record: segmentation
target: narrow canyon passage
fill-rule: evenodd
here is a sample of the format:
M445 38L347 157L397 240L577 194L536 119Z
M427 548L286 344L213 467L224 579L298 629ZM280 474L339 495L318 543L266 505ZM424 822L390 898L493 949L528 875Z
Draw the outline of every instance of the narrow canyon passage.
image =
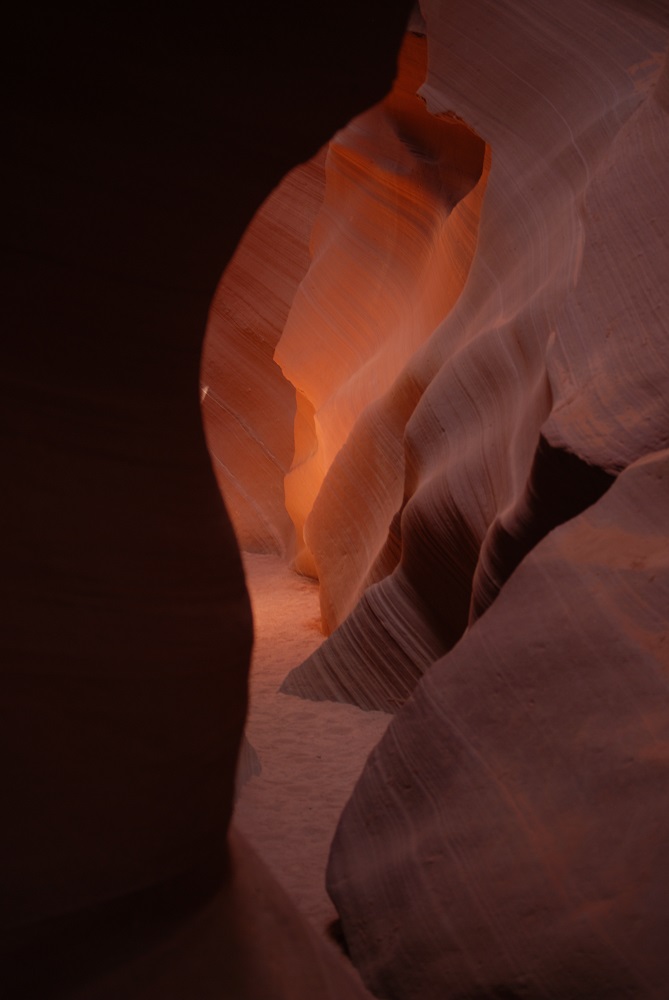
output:
M317 648L323 638L319 627L318 584L293 572L279 556L244 553L244 562L254 615L255 641L250 680L250 706L246 735L259 760L261 770L242 786L233 820L298 907L319 932L337 917L324 885L328 852L337 821L369 754L385 730L391 716L382 712L368 712L344 703L311 702L277 691L286 674Z
M0 753L0 1000L669 1000L669 281L669 0L475 0L470 5L434 0L284 5L262 3L214 8L95 5L80 13L44 3L16 8L7 24L7 159L3 363L0 367L3 553Z

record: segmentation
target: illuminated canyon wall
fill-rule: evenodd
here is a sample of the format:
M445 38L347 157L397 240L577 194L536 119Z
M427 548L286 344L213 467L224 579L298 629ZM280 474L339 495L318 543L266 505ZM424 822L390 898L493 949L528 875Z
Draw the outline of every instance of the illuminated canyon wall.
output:
M450 4L424 0L407 41L394 94L336 134L325 155L325 187L310 236L310 259L296 288L273 357L296 390L295 452L284 490L295 533L290 554L299 570L319 576L326 641L282 685L287 693L397 712L354 792L333 844L328 879L351 953L373 992L392 998L461 996L662 997L666 984L667 807L669 518L668 458L669 73L666 60L669 14L664 3L566 3L552 9L530 2ZM293 421L287 408L275 420Z
M324 191L323 153L290 173L260 208L220 281L210 312L201 370L202 411L213 465L241 547L248 551L272 551L286 555L294 551L294 528L285 507L284 482L294 455L295 389L283 376L273 357L276 345L284 327L297 288L309 266L309 239Z
M303 527L320 577L325 628L339 630L285 685L286 692L349 699L366 707L392 709L406 698L424 668L453 645L490 602L520 559L548 530L592 503L629 462L667 443L663 391L665 337L661 293L664 253L662 156L664 111L654 92L663 57L664 36L651 22L592 14L592 31L605 32L611 54L605 64L572 56L580 85L565 86L568 58L561 50L560 31L568 32L569 14L551 29L554 40L523 58L529 65L521 76L512 61L479 102L472 97L466 60L449 35L459 18L439 5L426 9L432 62L422 94L434 115L455 112L486 140L492 168L449 216L451 240L446 253L430 245L432 268L408 290L399 277L403 251L419 258L412 218L398 201L395 223L399 261L379 266L360 239L357 259L341 276L343 299L350 271L363 272L369 285L388 280L388 297L400 296L412 319L421 313L411 303L432 300L438 323L421 327L422 344L406 322L410 354L387 390L380 379L378 392L352 428L343 420L343 438ZM359 372L320 401L323 381L313 378L316 420L325 437L329 416L373 367L364 338ZM323 366L329 375L360 322L354 308L322 346L337 359ZM508 11L497 18L483 7L481 21L524 52L525 36ZM276 357L284 360L295 335L291 318L302 310L299 293ZM467 281L451 303L440 302L436 293L465 275ZM376 333L383 346L393 339L383 315ZM376 219L377 198L367 197L364 218ZM448 183L439 186L444 214L450 211ZM429 154L414 140L412 154L423 161ZM633 200L620 194L628 185L638 192ZM317 305L326 314L326 291ZM467 22L458 38L475 30Z

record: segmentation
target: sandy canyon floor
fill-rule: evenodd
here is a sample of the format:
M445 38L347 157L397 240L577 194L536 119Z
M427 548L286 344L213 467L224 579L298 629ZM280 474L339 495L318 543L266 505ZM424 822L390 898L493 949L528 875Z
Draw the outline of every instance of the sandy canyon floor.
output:
M366 712L348 704L313 702L279 693L278 688L289 670L308 656L324 640L319 625L318 588L314 582L296 574L277 556L244 553L244 561L254 614L255 642L250 681L250 706L246 735L259 760L261 770L242 785L234 821L314 928L322 932L337 915L325 889L325 872L329 848L338 818L371 749L379 740L392 716L379 712Z

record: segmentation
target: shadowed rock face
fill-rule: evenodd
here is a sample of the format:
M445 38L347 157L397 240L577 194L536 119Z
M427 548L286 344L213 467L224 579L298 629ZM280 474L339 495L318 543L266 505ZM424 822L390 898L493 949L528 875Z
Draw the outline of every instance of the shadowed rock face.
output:
M229 880L226 839L238 747L246 710L246 677L252 636L250 612L237 545L216 483L202 430L198 388L201 348L209 306L220 276L254 211L289 168L313 155L338 126L383 96L391 83L407 9L400 5L340 7L332 14L263 4L248 10L102 5L75 12L43 4L23 5L6 18L5 185L2 399L2 784L2 974L9 988L56 993L129 958L125 943L115 953L115 930L136 927L129 951L153 947L152 913L167 927ZM225 972L216 963L198 995L226 995ZM128 981L116 995L150 995ZM241 995L257 995L244 978Z
M331 853L328 882L351 954L374 993L389 998L500 996L576 998L663 997L667 980L667 904L664 889L669 874L667 784L669 765L669 660L667 648L667 610L669 599L669 453L665 451L633 463L595 505L542 540L518 567L492 605L449 655L433 664L372 755L340 823Z

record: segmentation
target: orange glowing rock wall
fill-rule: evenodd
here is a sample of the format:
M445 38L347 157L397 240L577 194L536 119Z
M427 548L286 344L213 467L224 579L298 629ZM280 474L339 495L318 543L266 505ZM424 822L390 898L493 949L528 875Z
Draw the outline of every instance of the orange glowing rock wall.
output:
M392 350L381 331L370 363L354 309L339 330L362 339L360 372L315 405L326 435L326 418L360 381L372 382L356 425L340 417L337 451L303 528L321 580L324 623L334 634L283 686L287 692L393 710L407 698L424 669L453 645L488 606L525 554L550 530L594 502L628 463L669 443L667 412L667 157L669 139L663 69L667 27L660 21L619 8L566 9L554 24L523 5L480 4L474 14L427 2L428 76L421 90L436 130L442 114L458 115L486 142L490 169L448 217L459 253L438 257L440 282L422 265L407 296L418 315L435 317L433 330L400 318L408 356ZM398 295L400 265L385 258L367 284L387 281L389 298ZM587 35L604 38L599 56L571 44L574 23ZM407 213L398 210L394 225L399 232L396 254L419 255L402 228ZM387 389L374 379L386 354L398 362L397 375ZM360 194L358 230L379 210ZM323 350L350 355L330 328ZM332 226L328 254L334 260L344 221ZM452 279L454 260L462 265L451 301L443 291ZM363 270L370 260L358 241L358 264ZM322 367L329 373L338 363L330 358Z
M377 457L387 468L378 476L381 508L372 514L363 492L354 487L344 532L333 526L328 491L336 490L335 507L348 503L349 482L327 473L367 407L388 391L401 371L457 300L468 272L475 245L477 219L484 179L485 143L459 122L432 117L416 93L425 75L426 39L408 34L400 60L398 78L391 96L338 133L328 146L325 198L311 237L312 264L298 290L276 351L276 359L297 392L296 454L286 484L286 503L298 533L297 569L319 576L326 627L331 627L349 611L400 499L401 467L394 447L390 456L383 447L364 446L363 465ZM351 520L363 526L363 537L354 539L345 535ZM371 532L369 516L379 523Z
M292 171L257 211L220 282L210 311L201 369L201 401L208 446L216 475L242 548L252 551L292 552L294 530L284 504L284 478L291 465L294 449L293 423L295 393L272 358L296 291L309 265L309 238L322 198L324 182L323 153Z

